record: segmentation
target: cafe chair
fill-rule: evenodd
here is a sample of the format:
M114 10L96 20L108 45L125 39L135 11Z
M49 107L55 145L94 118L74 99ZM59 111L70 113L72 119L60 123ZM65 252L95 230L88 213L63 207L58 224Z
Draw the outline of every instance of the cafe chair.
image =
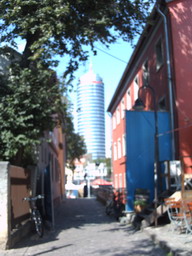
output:
M172 231L178 231L181 233L185 232L186 234L187 232L187 224L186 224L188 220L187 219L187 215L184 209L183 202L181 201L175 201L175 199L173 198L166 198L164 201L167 208L167 211L170 222L172 227Z

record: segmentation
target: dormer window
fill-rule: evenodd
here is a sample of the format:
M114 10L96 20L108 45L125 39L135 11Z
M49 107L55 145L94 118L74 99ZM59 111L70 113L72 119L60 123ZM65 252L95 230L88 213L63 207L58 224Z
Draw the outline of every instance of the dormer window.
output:
M149 71L148 60L146 60L143 65L142 67L143 71L143 77L142 75L143 81L143 85L147 85L149 82Z
M166 111L166 101L165 97L164 97L160 99L158 103L159 110L162 111Z
M163 60L164 62L163 57L163 50L162 43L162 39L160 38L157 43L155 47L156 57L156 70L158 71L161 67L163 64Z
M127 91L127 110L130 110L132 105L131 104L131 92L130 87Z
M136 76L134 80L134 102L138 97L139 83L139 81L138 76Z
M120 122L120 109L121 108L117 107L116 114L116 119L118 125Z
M124 99L122 99L121 104L121 118L124 118L125 114L125 104Z

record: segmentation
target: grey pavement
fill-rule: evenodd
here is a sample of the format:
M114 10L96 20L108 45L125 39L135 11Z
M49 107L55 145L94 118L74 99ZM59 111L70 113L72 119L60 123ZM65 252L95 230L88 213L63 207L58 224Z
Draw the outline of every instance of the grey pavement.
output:
M169 225L160 226L155 228L153 227L146 228L144 231L147 235L148 234L155 243L160 245L160 247L165 249L167 251L172 253L168 254L171 256L192 256L192 234L179 233L178 231L173 230L170 223Z
M35 235L28 237L16 246L18 248L0 252L0 256L22 256L60 255L71 256L84 256L88 255L97 256L101 255L110 256L161 256L168 255L170 256L178 254L168 254L169 250L169 246L163 246L164 249L160 248L162 244L161 239L164 232L165 237L164 242L172 233L168 230L168 234L160 229L156 228L148 228L143 231L135 231L130 224L123 225L115 221L112 217L106 216L104 206L94 198L88 199L81 198L83 199L66 199L59 208L56 215L55 231L46 231L45 236L40 239ZM181 254L186 250L180 250ZM158 242L160 243L155 243L152 241ZM190 248L186 251L189 252Z

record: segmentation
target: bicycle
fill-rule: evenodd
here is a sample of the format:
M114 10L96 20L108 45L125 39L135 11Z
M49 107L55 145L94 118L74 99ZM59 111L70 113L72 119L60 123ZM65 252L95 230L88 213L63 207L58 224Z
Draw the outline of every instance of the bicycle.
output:
M113 199L109 199L108 201L107 199L106 206L105 210L106 214L110 216L110 215L114 215L114 203Z
M114 202L115 198L114 194L112 190L109 190L108 197L107 201L106 199L106 204L105 211L107 215L112 216L115 214L114 209Z
M117 221L118 219L119 221L119 218L123 216L124 206L124 205L121 201L120 197L120 193L116 194L114 193L111 199L110 197L108 201L107 199L105 211L107 215L111 215L115 217Z
M35 225L35 229L37 233L40 238L43 237L44 231L44 229L41 215L39 211L36 206L36 202L38 199L42 199L45 197L42 195L38 195L34 197L26 197L22 199L25 201L29 201L30 206L31 210L31 218Z

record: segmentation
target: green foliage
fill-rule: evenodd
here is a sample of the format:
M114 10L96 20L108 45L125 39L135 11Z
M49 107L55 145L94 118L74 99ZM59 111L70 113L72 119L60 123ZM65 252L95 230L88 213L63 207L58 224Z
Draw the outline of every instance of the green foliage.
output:
M126 40L132 40L135 34L139 32L141 26L145 20L151 1L135 0L40 0L0 0L0 44L7 44L16 47L18 38L24 39L26 43L23 53L19 56L11 58L9 54L10 63L5 66L4 74L0 73L0 160L11 160L12 163L23 163L25 156L29 156L33 149L39 143L39 139L43 134L44 130L51 130L54 125L52 118L52 114L62 112L65 108L60 100L61 96L60 86L52 69L56 67L58 63L54 58L55 55L70 56L68 65L64 73L64 77L69 76L69 81L73 76L73 72L78 68L79 62L87 60L88 56L88 52L84 50L84 46L90 46L94 51L94 43L98 41L108 46L120 37ZM84 142L80 136L74 133L71 119L66 117L67 131L70 135L67 134L68 152L68 159L72 160L85 152ZM5 47L1 53L5 54Z
M165 255L167 256L173 256L174 255L173 252L170 251L170 252Z
M75 168L74 164L74 160L76 159L80 159L85 153L86 155L86 144L85 146L84 138L82 137L77 133L75 133L73 122L73 119L71 114L71 106L69 107L65 117L66 123L66 131L65 129L66 136L66 146L67 158L67 162L69 166L72 170Z
M18 64L14 64L11 68L5 84L1 84L5 92L0 94L0 124L1 128L0 135L0 160L14 160L18 152L24 151L24 148L33 146L39 143L39 139L43 134L45 130L52 130L54 126L54 123L52 119L52 114L57 113L61 103L60 99L61 95L58 84L56 83L54 72L47 69L37 69L23 68L22 70Z
M134 201L134 205L136 206L137 205L144 206L148 205L147 204L146 200L143 200L142 199Z
M141 27L147 16L149 8L153 1L133 0L69 0L44 0L40 1L30 0L1 0L0 5L0 17L1 21L0 25L1 41L10 43L16 45L15 38L19 37L26 40L26 47L24 53L24 57L34 61L43 57L46 63L53 65L57 63L50 61L55 54L70 56L70 60L65 74L70 74L72 77L72 71L77 69L80 61L87 60L88 56L88 52L83 50L83 46L90 45L94 51L94 43L98 41L108 46L120 37L128 41L133 40L134 36L141 31ZM26 65L26 58L24 62Z

